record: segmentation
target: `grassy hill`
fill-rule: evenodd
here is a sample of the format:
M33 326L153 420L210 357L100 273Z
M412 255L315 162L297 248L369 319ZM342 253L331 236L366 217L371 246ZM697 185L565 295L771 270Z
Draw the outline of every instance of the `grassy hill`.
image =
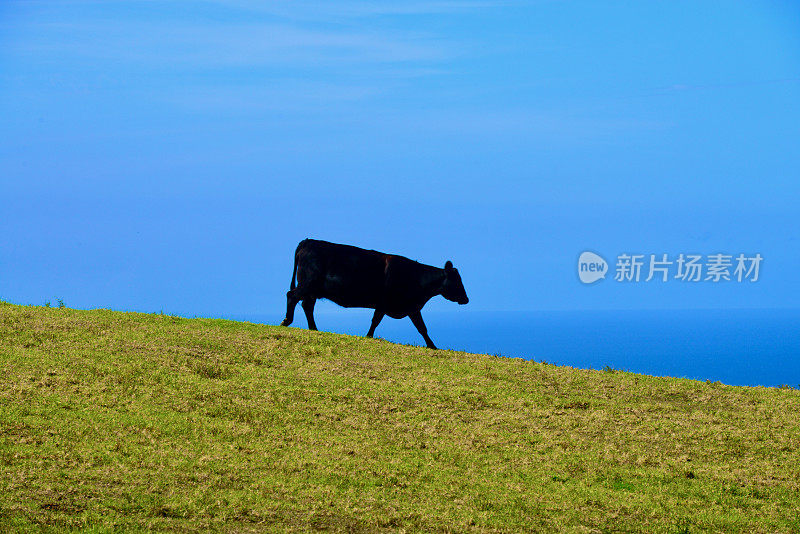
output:
M368 531L383 530L483 532L487 531L800 532L800 392L791 389L747 388L610 371L588 371L520 360L396 345L385 341L222 320L188 319L160 315L0 305L0 530L93 530Z

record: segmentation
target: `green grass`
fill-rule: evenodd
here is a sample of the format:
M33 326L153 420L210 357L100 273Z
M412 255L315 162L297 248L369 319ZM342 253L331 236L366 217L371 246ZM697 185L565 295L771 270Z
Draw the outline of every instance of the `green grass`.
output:
M747 388L613 371L589 371L513 359L396 345L385 341L222 320L188 319L159 315L20 306L0 302L0 530L73 530L372 531L712 532L800 532L800 392L791 389Z

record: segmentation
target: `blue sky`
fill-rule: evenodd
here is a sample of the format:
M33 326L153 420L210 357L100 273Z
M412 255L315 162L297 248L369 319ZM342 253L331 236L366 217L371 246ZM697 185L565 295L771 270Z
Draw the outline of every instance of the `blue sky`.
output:
M296 242L308 236L397 253L438 266L450 258L460 270L475 310L797 307L800 225L800 8L794 2L487 2L477 1L343 2L11 0L0 3L0 299L38 304L61 297L67 305L200 315L272 314L281 319ZM611 262L618 253L761 253L765 260L758 283L579 283L575 263L583 250L597 251ZM456 305L438 299L428 306L445 311Z

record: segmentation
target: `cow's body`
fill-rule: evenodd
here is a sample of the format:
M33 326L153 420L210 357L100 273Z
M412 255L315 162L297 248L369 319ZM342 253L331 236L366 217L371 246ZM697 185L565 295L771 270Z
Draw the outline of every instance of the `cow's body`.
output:
M367 336L372 337L378 324L385 315L398 319L408 316L422 335L428 347L435 348L427 333L420 311L429 299L440 294L449 300L465 304L469 302L457 271L448 260L443 269L418 263L405 257L323 241L307 239L299 244L295 252L294 269L290 290L287 294L287 313L282 325L291 325L296 304L301 301L311 330L317 330L312 313L317 298L326 298L344 307L359 307L376 309Z

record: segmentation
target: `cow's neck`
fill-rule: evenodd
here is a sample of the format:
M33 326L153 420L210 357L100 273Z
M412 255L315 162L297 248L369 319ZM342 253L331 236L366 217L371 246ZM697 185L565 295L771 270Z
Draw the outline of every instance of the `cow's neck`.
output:
M421 281L421 285L424 296L424 302L426 302L435 296L441 293L443 284L446 277L445 269L442 269L426 265Z

